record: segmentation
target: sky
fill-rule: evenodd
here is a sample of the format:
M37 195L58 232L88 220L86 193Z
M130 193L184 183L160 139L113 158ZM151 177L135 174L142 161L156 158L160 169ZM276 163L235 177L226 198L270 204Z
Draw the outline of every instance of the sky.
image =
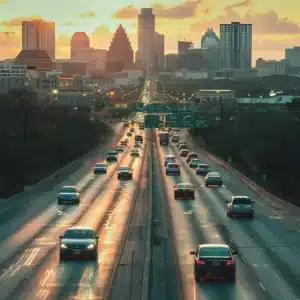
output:
M21 46L21 20L41 19L56 22L56 58L70 58L70 38L75 31L84 31L90 36L92 47L104 49L108 48L114 32L119 24L123 25L127 31L134 51L137 47L137 17L140 7L152 7L156 16L156 31L165 35L166 53L177 53L177 39L194 41L195 47L199 46L201 37L209 27L214 29L218 35L220 23L240 22L253 24L253 62L259 57L267 59L284 59L284 49L300 45L300 0L294 0L194 0L113 0L109 1L93 0L0 0L0 59L14 57L19 53Z

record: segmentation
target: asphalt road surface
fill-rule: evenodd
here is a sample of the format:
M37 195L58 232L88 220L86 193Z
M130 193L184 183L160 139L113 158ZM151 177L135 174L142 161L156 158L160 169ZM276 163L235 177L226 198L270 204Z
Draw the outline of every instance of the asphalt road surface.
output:
M0 231L5 238L1 240L0 251L0 261L1 267L0 282L1 294L0 299L80 299L103 299L109 285L122 238L126 231L127 223L136 194L137 184L141 175L142 164L146 150L142 149L140 158L132 158L129 153L133 142L129 145L124 153L120 154L118 163L110 163L107 175L93 175L92 168L94 163L103 161L106 151L98 155L100 157L87 162L88 166L69 177L57 188L39 195L35 198L28 199L27 206L15 206L14 202L11 203L16 211L10 218L9 225L5 224L1 225ZM98 262L82 261L69 261L59 262L59 256L58 238L69 227L75 225L85 225L93 227L99 237L99 255ZM58 205L56 196L60 187L65 184L70 185L76 184L81 192L81 205ZM131 166L134 171L132 181L117 181L117 170L118 166Z
M176 155L181 165L181 176L164 176L164 181L168 195L166 200L170 209L182 289L185 299L191 300L216 299L234 299L239 300L250 299L300 299L300 247L299 224L300 218L294 217L292 221L290 216L283 211L277 212L270 203L254 192L237 177L220 166L203 154L199 153L200 162L207 163L211 166L211 171L219 172L223 177L223 187L205 187L203 177L195 174L195 169L190 169L184 159L179 157L175 145L170 144L168 148L156 145L161 167L165 155L172 154ZM195 250L197 245L203 243L225 243L230 245L238 251L237 262L237 279L235 283L221 282L204 282L196 283L193 274L193 257L189 255L190 250ZM231 219L226 216L226 201L233 195L246 195L255 200L255 215L253 220L245 219ZM174 199L173 185L180 182L191 182L196 188L196 199L187 201ZM193 144L187 140L190 150L196 150Z

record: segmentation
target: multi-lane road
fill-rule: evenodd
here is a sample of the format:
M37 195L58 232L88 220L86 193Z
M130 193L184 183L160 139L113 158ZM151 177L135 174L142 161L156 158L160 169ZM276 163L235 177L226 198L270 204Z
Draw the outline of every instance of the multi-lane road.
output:
M195 170L189 168L184 159L179 157L177 148L171 143L167 146L159 146L156 130L144 130L144 143L141 150L141 157L135 159L129 155L133 144L133 137L124 153L120 153L118 163L110 163L106 175L94 175L92 170L94 163L104 161L107 150L112 149L127 133L119 129L119 134L95 154L91 155L75 173L69 174L54 186L46 186L43 191L0 202L0 299L39 299L43 300L86 299L106 299L119 300L142 299L177 300L232 299L236 300L253 299L300 299L300 216L287 205L280 210L274 208L271 201L257 194L234 173L227 170L202 152L198 151L186 131L180 131L181 140L186 140L190 150L198 152L201 161L210 165L211 169L223 175L223 187L204 187L203 177L195 174ZM236 282L195 282L193 271L193 258L189 253L202 243L226 243L238 251ZM79 260L59 262L59 237L69 226L84 225L91 226L99 236L98 261ZM255 201L255 215L253 220L228 218L226 212L226 201L233 195L246 195ZM81 202L79 206L57 204L57 193L62 185L76 185L81 193ZM173 186L180 182L191 182L195 187L195 200L174 200ZM181 176L165 176L163 157L174 154L181 166ZM133 168L133 180L117 181L118 166L129 166Z

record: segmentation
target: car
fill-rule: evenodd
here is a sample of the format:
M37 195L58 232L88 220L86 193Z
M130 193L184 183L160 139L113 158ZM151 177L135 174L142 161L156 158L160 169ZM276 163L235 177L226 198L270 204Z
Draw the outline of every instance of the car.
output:
M130 156L139 157L140 156L140 152L138 148L133 148L130 152Z
M131 133L135 132L135 129L134 128L130 128L130 132L133 132Z
M180 175L180 165L176 163L168 163L166 167L166 175Z
M65 231L64 235L59 237L60 239L60 260L65 260L66 258L77 257L75 258L82 257L89 258L94 260L98 260L98 241L99 237L95 233L93 229L89 227L77 226L69 228Z
M209 172L206 176L204 182L205 180L205 186L208 187L210 185L215 185L222 186L222 176L217 172Z
M174 186L174 196L175 200L180 199L189 199L194 200L195 198L195 190L194 186L190 183L178 183L178 184Z
M125 138L124 141L128 144L129 143L129 139L127 138Z
M173 155L167 155L164 159L164 164L165 168L169 163L176 163L176 157Z
M78 191L76 186L63 186L57 196L58 204L67 203L72 203L79 204L80 202L80 194Z
M173 128L172 130L175 132L179 132L180 130L180 128Z
M135 137L135 142L139 142L143 143L143 135L141 134L136 134Z
M180 136L178 135L173 135L171 139L171 142L176 143L178 143L180 140Z
M104 163L96 163L93 170L94 170L94 174L106 174L107 172L107 165Z
M201 175L205 174L205 175L210 172L210 169L209 165L205 164L199 164L196 169L196 173L197 175Z
M236 262L233 255L237 255L237 251L232 251L228 245L224 244L203 244L198 246L196 250L191 251L190 254L194 256L195 259L194 264L194 276L196 281L200 281L201 279L205 279L209 278L212 279L217 278L228 279L231 281L235 281L236 275Z
M119 160L117 159L118 155L118 152L114 150L110 151L107 152L106 161L110 162Z
M193 159L198 159L199 158L197 153L193 152L189 153L186 159L187 164L188 163Z
M136 142L133 147L136 148L137 148L141 149L142 147L142 145L140 143Z
M122 152L124 152L124 149L122 145L117 146L115 147L115 151L119 153Z
M129 167L120 167L118 171L117 178L120 179L127 179L131 180L133 178L132 169Z
M123 140L119 143L123 146L127 146L128 142L125 140Z
M182 149L181 151L180 149L179 156L182 157L187 157L190 152L188 149Z
M127 136L130 137L132 137L132 133L131 132L127 132Z
M125 122L124 125L124 127L129 127L129 122Z
M254 201L253 201L247 196L232 196L230 201L226 201L227 205L227 215L231 218L235 216L247 216L251 218L255 217L254 216Z
M180 151L184 149L188 149L188 146L185 144L181 144L178 148L179 152Z
M180 146L183 145L187 145L186 142L180 141L177 143L177 146L178 150Z
M189 163L189 167L192 168L197 168L200 163L201 163L199 159L192 159Z

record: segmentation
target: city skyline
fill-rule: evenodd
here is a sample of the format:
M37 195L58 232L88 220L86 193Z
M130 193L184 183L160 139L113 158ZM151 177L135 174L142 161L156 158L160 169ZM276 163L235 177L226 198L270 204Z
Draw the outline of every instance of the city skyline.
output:
M300 3L293 3L289 0L284 3L278 3L274 4L269 1L262 3L247 1L220 0L217 7L210 1L175 1L165 0L155 4L149 1L126 0L120 1L118 6L108 4L104 6L97 1L91 1L88 8L81 1L65 1L63 4L59 3L61 9L57 9L56 0L52 4L53 9L37 0L27 0L26 5L18 6L16 0L0 1L0 58L15 57L21 49L21 21L40 19L56 22L56 54L57 58L68 58L70 54L70 38L75 31L84 31L91 37L91 47L108 49L113 35L118 25L122 24L128 33L133 48L137 51L137 16L141 7L153 7L156 18L156 31L165 35L166 45L166 53L177 53L177 39L193 40L195 47L199 46L201 37L208 27L212 27L219 36L219 24L235 21L253 24L253 63L259 56L268 59L279 59L284 57L284 49L295 46L300 45L300 27L297 18L297 12L300 7ZM68 11L67 18L64 12Z

